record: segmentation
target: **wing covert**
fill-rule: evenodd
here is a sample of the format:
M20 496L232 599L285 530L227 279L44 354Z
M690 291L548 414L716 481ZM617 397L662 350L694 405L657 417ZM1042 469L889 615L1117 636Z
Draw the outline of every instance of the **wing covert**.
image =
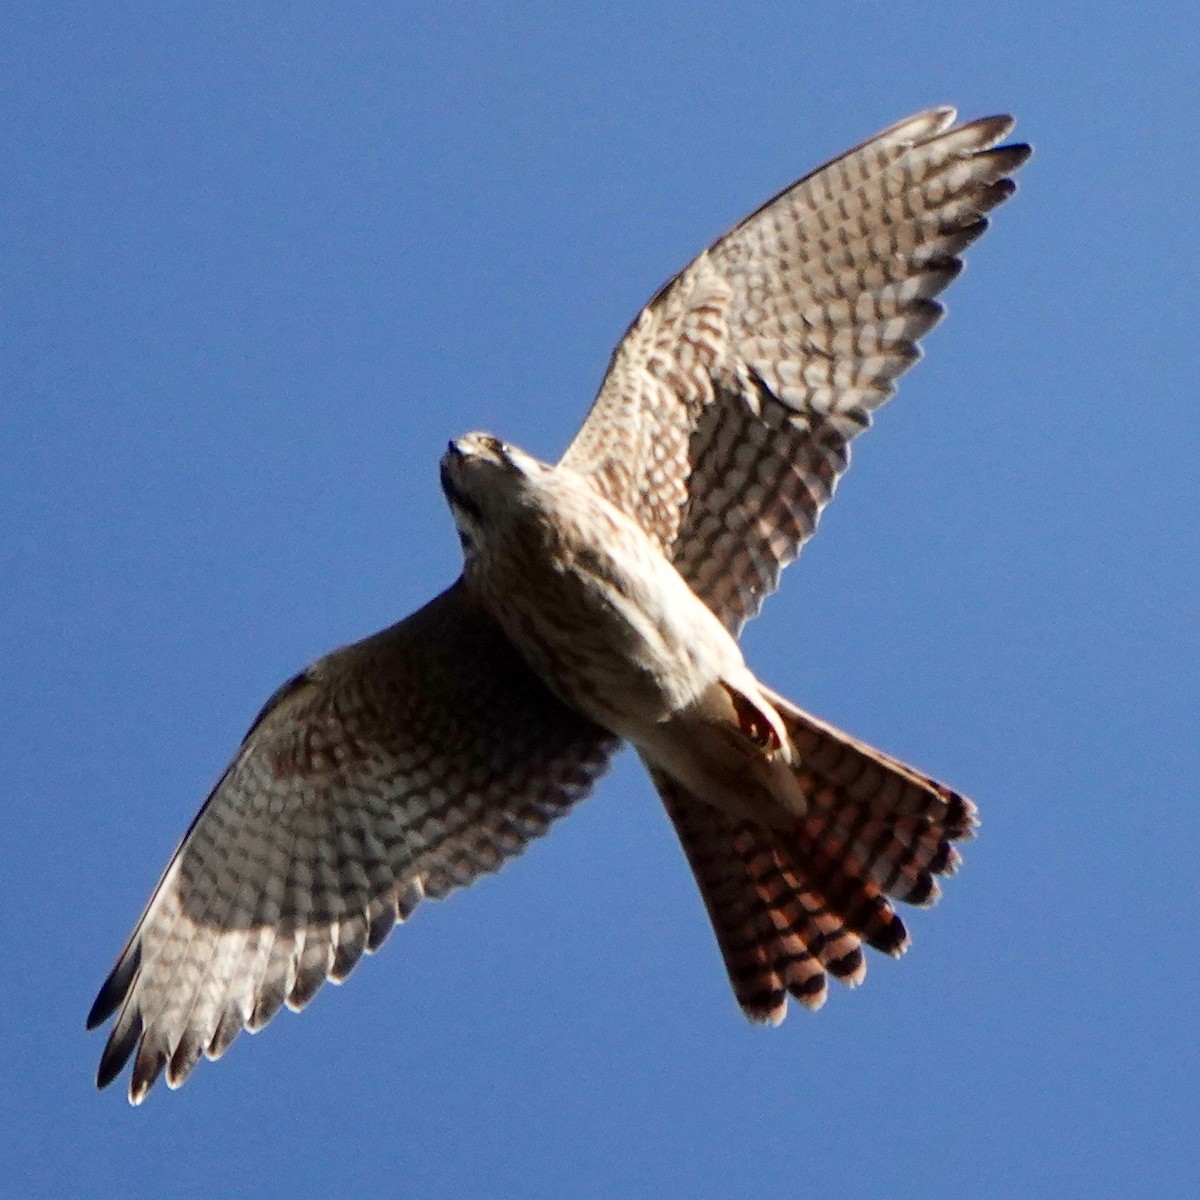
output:
M364 952L374 952L423 897L440 897L503 864L584 796L605 769L618 741L554 699L459 583L401 623L323 658L280 689L259 716L176 852L89 1015L89 1029L120 1010L102 1058L97 1083L105 1087L134 1056L129 1098L138 1103L165 1068L169 1085L179 1086L201 1056L220 1057L243 1027L259 1030L284 1005L302 1009L326 978L342 982Z
M920 357L918 341L943 315L935 298L962 269L961 252L988 227L985 214L1013 193L1009 175L1029 157L1028 145L997 146L1014 125L1006 115L954 126L955 110L941 107L904 120L789 187L716 242L656 295L618 345L595 403L561 463L590 477L597 488L657 538L697 594L734 631L753 615L810 534L848 463L850 440L870 424L871 413L893 393L895 380Z

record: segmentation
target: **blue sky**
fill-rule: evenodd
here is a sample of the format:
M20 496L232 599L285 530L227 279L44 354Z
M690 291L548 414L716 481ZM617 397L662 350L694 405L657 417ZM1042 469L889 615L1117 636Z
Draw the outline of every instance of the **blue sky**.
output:
M0 635L7 830L0 1021L0 1178L24 1196L571 1196L1192 1196L1197 1174L1196 726L1198 655L1196 319L1197 13L1194 6L643 3L630 5L38 5L8 12L1 44L6 170L0 197ZM1038 152L948 298L951 314L866 440L822 528L746 638L748 658L778 689L975 796L985 825L938 909L912 918L916 944L903 964L874 960L866 986L770 1031L746 1026L733 1004L693 882L641 769L624 758L594 798L500 876L419 913L350 981L135 1111L90 1083L103 1039L82 1032L85 1011L174 844L264 698L303 662L412 610L455 576L460 553L435 475L446 438L480 426L553 457L582 418L618 334L656 287L710 240L784 184L903 114L944 101L971 115L1011 110Z

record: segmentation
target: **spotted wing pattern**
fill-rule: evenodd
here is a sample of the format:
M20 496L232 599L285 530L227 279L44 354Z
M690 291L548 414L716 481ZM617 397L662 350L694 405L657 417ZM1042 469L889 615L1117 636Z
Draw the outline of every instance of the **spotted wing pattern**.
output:
M1008 116L987 118L954 127L955 110L939 107L901 122L788 188L714 244L653 298L619 345L588 418L563 457L563 464L591 477L596 487L658 539L694 590L733 631L754 614L809 535L848 462L849 444L893 391L895 380L919 358L918 341L943 315L935 298L962 269L961 252L987 229L986 214L1015 190L1009 177L1030 155L1028 145L997 146L1014 125Z
M100 1065L98 1083L106 1086L134 1056L129 1098L138 1103L164 1069L170 1086L179 1086L202 1055L219 1058L244 1026L257 1031L284 1005L300 1010L327 977L339 983L423 897L439 897L497 868L588 792L618 746L616 739L555 701L459 584L398 625L320 660L273 696L183 840L92 1009L89 1028L120 1010Z

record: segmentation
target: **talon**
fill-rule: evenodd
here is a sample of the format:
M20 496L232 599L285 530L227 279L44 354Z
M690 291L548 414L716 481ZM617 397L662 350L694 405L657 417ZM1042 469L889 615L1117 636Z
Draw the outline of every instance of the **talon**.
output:
M767 751L768 758L772 758L781 748L780 739L774 727L758 707L742 694L726 685L726 690L733 704L741 731L757 746Z

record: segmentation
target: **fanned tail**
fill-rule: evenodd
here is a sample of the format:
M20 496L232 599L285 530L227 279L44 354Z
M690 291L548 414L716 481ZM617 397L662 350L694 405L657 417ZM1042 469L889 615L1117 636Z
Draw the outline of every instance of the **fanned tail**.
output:
M785 1015L788 994L814 1010L826 1000L828 975L857 986L866 973L863 943L897 958L908 948L909 936L891 901L928 907L940 894L937 877L954 873L960 860L952 842L972 837L977 824L975 805L955 791L805 713L774 693L764 692L778 712L798 754L796 776L809 808L792 829L778 829L732 816L704 802L658 769L651 772L700 888L739 1004L751 1020L778 1023Z

